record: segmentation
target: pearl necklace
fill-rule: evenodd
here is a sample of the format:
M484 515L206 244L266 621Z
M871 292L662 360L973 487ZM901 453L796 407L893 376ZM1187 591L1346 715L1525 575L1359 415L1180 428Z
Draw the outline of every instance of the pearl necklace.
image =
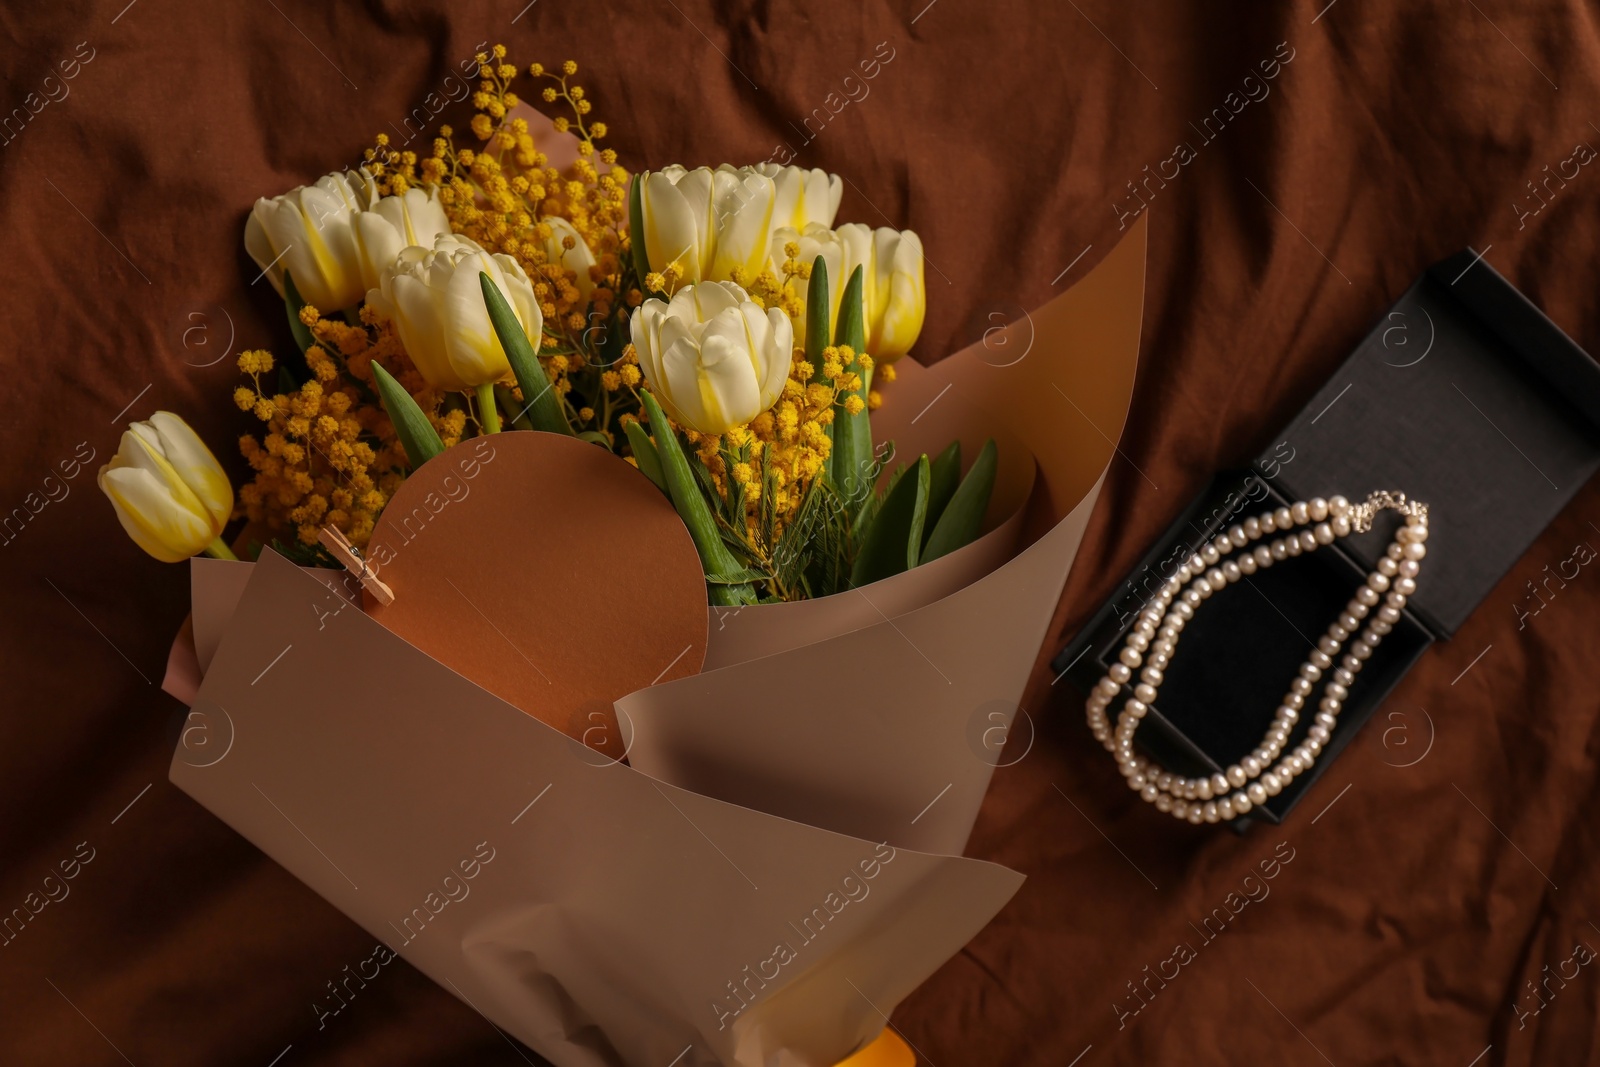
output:
M1162 811L1193 823L1227 821L1265 803L1311 766L1330 737L1354 677L1396 621L1409 596L1414 593L1428 534L1428 506L1397 492L1380 491L1358 506L1341 496L1297 502L1242 521L1192 555L1141 612L1117 659L1091 692L1085 707L1092 734L1112 753L1130 787ZM1134 734L1156 697L1181 632L1203 599L1243 577L1356 532L1369 531L1377 513L1388 508L1406 517L1383 557L1299 669L1260 746L1224 772L1196 779L1175 775L1133 750ZM1331 673L1308 734L1287 756L1279 759L1308 699L1325 673ZM1133 689L1112 727L1105 711L1130 683ZM1246 546L1276 532L1286 535L1248 551ZM1365 628L1340 659L1344 644L1365 621Z

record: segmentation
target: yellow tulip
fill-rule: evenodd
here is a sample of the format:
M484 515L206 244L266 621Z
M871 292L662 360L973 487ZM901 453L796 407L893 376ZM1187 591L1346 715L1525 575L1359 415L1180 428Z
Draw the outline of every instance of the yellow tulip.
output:
M803 232L812 223L831 228L842 198L842 182L839 176L830 174L818 168L806 170L799 167L765 163L757 166L754 170L773 180L775 188L773 227L786 227ZM774 242L773 250L781 250L782 245Z
M633 344L646 379L668 414L681 425L707 434L719 434L755 418L776 403L787 379L793 352L793 325L780 309L764 309L749 299L747 293L733 282L708 282L680 288L668 302L650 298L633 312L630 325Z
M448 391L472 391L509 377L511 372L505 353L488 316L478 274L487 273L504 296L537 351L544 319L526 272L513 258L504 254L491 254L468 238L446 233L438 237L431 248L406 247L381 274L380 287L367 293L368 304L395 323L403 345L422 376L434 387Z
M784 247L791 242L799 247L799 262L810 265L819 254L829 270L830 330L835 329L843 290L855 268L863 267L863 295L867 350L879 363L890 363L904 355L916 341L925 317L924 267L921 241L912 230L900 231L885 227L875 230L863 224L847 224L834 229L814 223L801 230L787 227L774 231L769 267L780 273ZM804 343L805 311L796 318L796 331ZM796 286L803 305L806 293L803 282Z
M374 207L378 199L375 182L363 171L327 174L312 185L301 186L279 196L258 199L245 226L245 248L280 294L284 293L283 274L288 270L303 301L328 313L356 306L368 288L362 277L361 243L354 224L358 215Z
M226 558L234 558L219 537L232 512L234 496L230 481L210 450L179 416L160 410L147 422L136 422L123 434L118 452L98 473L98 485L111 501L122 526L136 544L153 557L164 562L179 562L205 551Z
M704 166L691 171L677 165L642 175L641 196L645 252L652 271L663 271L675 261L682 270L681 284L730 279L735 267L757 273L767 265L776 191L773 179L755 168L724 165L714 170Z

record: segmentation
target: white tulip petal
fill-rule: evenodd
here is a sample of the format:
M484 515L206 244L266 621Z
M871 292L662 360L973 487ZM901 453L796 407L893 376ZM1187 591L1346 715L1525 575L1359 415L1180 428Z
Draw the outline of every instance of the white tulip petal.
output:
M164 457L196 498L218 531L225 525L232 513L234 498L231 482L212 452L185 421L170 412L158 411L148 420L160 436Z
M98 485L111 501L121 525L138 546L156 559L165 562L179 562L203 551L217 535L207 516L188 507L174 496L167 485L148 470L128 467L113 468L108 466L100 470Z

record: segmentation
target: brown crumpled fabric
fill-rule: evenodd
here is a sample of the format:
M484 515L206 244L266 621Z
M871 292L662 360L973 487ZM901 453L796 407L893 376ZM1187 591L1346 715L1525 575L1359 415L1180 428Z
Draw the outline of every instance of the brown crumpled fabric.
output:
M0 916L25 912L0 939L0 1062L95 1064L514 1064L535 1059L400 961L165 781L182 709L156 686L187 603L186 573L139 554L92 485L126 421L166 408L185 415L238 472L232 353L288 343L280 306L241 249L242 224L251 202L350 163L377 130L403 142L456 87L445 78L483 42L507 41L517 61L572 59L629 166L789 160L845 176L843 218L917 229L927 246L929 314L917 355L931 362L1067 287L1109 250L1134 211L1151 215L1145 345L1132 419L1056 620L1063 637L1082 621L1212 470L1255 454L1425 265L1471 243L1582 345L1600 344L1594 228L1600 175L1572 161L1594 144L1600 29L1584 4L1322 1L1266 8L953 0L811 4L686 0L659 5L270 3L215 7L116 0L92 5L36 5L0 13L0 233L6 234L0 516L5 708L0 727ZM1519 630L1514 609L1526 583L1600 536L1600 498L1582 491L1451 643L1432 650L1284 827L1244 835L1177 824L1133 798L1087 733L1075 700L1051 687L1044 648L1028 707L1036 732L1026 757L997 773L968 853L1023 870L1030 880L999 918L895 1013L894 1022L934 1065L1111 1063L1580 1064L1600 1058L1600 910L1595 826L1600 580L1582 573Z

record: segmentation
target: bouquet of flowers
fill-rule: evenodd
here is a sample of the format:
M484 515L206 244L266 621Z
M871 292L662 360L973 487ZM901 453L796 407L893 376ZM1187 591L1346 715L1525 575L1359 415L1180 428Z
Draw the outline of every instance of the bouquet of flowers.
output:
M237 494L207 445L170 412L133 426L99 480L131 538L157 559L192 562L193 612L170 659L167 688L191 706L171 778L381 940L556 1064L911 1062L884 1014L988 921L1021 883L1019 875L960 855L1079 542L1131 392L1143 274L1142 227L1071 293L929 370L907 360L926 309L922 243L914 232L835 223L842 182L824 171L770 165L626 172L570 63L525 68L552 119L512 89L521 72L499 47L478 56L470 148L444 125L424 158L377 138L358 168L256 203L245 229L245 247L284 297L291 349L243 351L234 402L261 424L239 442L254 477Z

